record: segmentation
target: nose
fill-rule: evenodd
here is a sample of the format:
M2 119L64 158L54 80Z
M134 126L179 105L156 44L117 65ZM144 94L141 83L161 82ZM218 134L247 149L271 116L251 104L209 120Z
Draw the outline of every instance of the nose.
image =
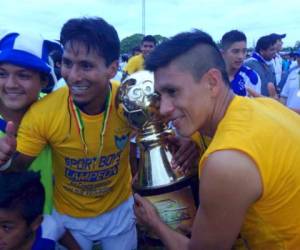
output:
M245 56L246 56L246 52L240 51L238 54L238 59L244 60Z
M78 67L75 66L77 65L74 65L72 66L68 69L63 72L62 73L63 76L67 81L72 82L76 82L82 80L82 74Z
M11 73L6 79L5 86L8 87L12 88L17 86L18 85L16 80L15 78Z
M167 118L168 117L174 112L174 106L171 101L171 100L168 99L168 98L161 96L160 103L160 113L162 116Z

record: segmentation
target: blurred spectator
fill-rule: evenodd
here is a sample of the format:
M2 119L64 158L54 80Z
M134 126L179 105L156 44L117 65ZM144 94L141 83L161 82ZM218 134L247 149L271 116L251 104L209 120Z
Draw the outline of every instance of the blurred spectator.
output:
M141 52L140 46L137 46L133 48L131 54L131 56L135 56L140 54Z
M291 68L289 73L285 84L281 92L281 101L288 107L300 113L300 49L299 49L294 53L297 61L297 65L295 67Z
M128 75L132 74L133 73L144 69L144 60L155 47L157 42L156 43L156 39L152 36L150 35L146 35L142 40L140 48L142 53L139 54L130 58L125 68L124 69L124 73L122 79L123 79Z
M259 93L261 89L261 81L257 73L250 68L243 65L246 56L247 50L247 39L244 33L237 30L231 30L223 35L221 42L221 49L222 55L226 64L226 68L228 75L230 83L231 88L235 94L243 96L247 95L246 87L254 90Z
M245 61L245 65L249 67L255 71L259 76L261 80L261 94L267 96L269 96L267 85L270 82L275 85L276 81L274 69L272 62L272 60L275 56L276 52L275 46L275 42L276 42L272 37L268 36L264 36L260 38L259 38L256 45L255 50L255 51L251 57Z
M279 52L283 49L282 48L283 43L282 39L286 37L286 34L279 34L273 33L269 35L272 38L270 39L274 39L275 43L275 48L276 52L275 56L272 60L273 65L275 72L276 81L276 85L278 86L281 80L282 74L282 64L283 60Z

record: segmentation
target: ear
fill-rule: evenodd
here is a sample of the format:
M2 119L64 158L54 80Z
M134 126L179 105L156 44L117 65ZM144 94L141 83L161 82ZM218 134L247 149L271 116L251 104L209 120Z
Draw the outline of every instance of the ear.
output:
M110 79L114 77L116 75L119 65L119 61L117 60L113 61L108 67L108 71L109 77Z
M33 232L34 232L38 229L41 224L43 220L43 216L41 215L37 216L37 218L31 223L30 227Z
M221 89L225 84L224 80L223 79L222 74L219 69L212 68L211 69L210 68L206 74L207 79L207 83L211 97L217 97Z

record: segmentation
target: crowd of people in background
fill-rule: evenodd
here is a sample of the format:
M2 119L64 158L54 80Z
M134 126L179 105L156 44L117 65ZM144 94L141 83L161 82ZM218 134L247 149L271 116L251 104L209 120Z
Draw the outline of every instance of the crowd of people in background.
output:
M300 173L297 169L300 165L300 133L298 128L300 123L300 48L291 55L281 52L285 34L274 33L260 37L257 41L254 51L249 54L246 34L238 30L227 31L221 38L219 48L207 33L198 30L179 34L158 45L153 35L144 36L139 46L120 56L120 43L118 34L114 27L101 18L75 18L67 21L62 27L59 42L46 40L39 35L20 33L16 30L0 35L0 193L0 250L29 250L78 249L129 250L138 249L136 219L153 230L168 249L233 249L238 239L243 239L243 249L297 249L300 245ZM132 74L146 69L155 73L155 88L161 98L160 112L168 120L178 136L176 143L178 154L174 156L174 168L181 168L183 164L199 168L200 184L200 204L190 238L173 231L162 222L152 205L145 199L132 193L132 174L136 174L139 155L133 136L134 132L116 101L119 85ZM211 142L201 159L199 149L192 137L195 133L210 137Z

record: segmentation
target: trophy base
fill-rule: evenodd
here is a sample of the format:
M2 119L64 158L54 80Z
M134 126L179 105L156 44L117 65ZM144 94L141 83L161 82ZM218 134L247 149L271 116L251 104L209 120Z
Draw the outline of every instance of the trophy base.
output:
M189 230L183 230L186 229L190 229L192 225L194 217L196 213L197 207L197 203L195 199L195 195L193 186L199 188L198 184L199 184L197 176L183 178L181 181L162 187L154 188L140 188L137 186L133 187L134 191L138 193L148 200L153 204L162 220L172 229L187 236ZM152 249L155 245L156 247L163 246L161 242L155 233L144 227L138 225L138 229L141 245L146 248L140 248L143 249ZM163 248L157 248L160 249L165 249Z

